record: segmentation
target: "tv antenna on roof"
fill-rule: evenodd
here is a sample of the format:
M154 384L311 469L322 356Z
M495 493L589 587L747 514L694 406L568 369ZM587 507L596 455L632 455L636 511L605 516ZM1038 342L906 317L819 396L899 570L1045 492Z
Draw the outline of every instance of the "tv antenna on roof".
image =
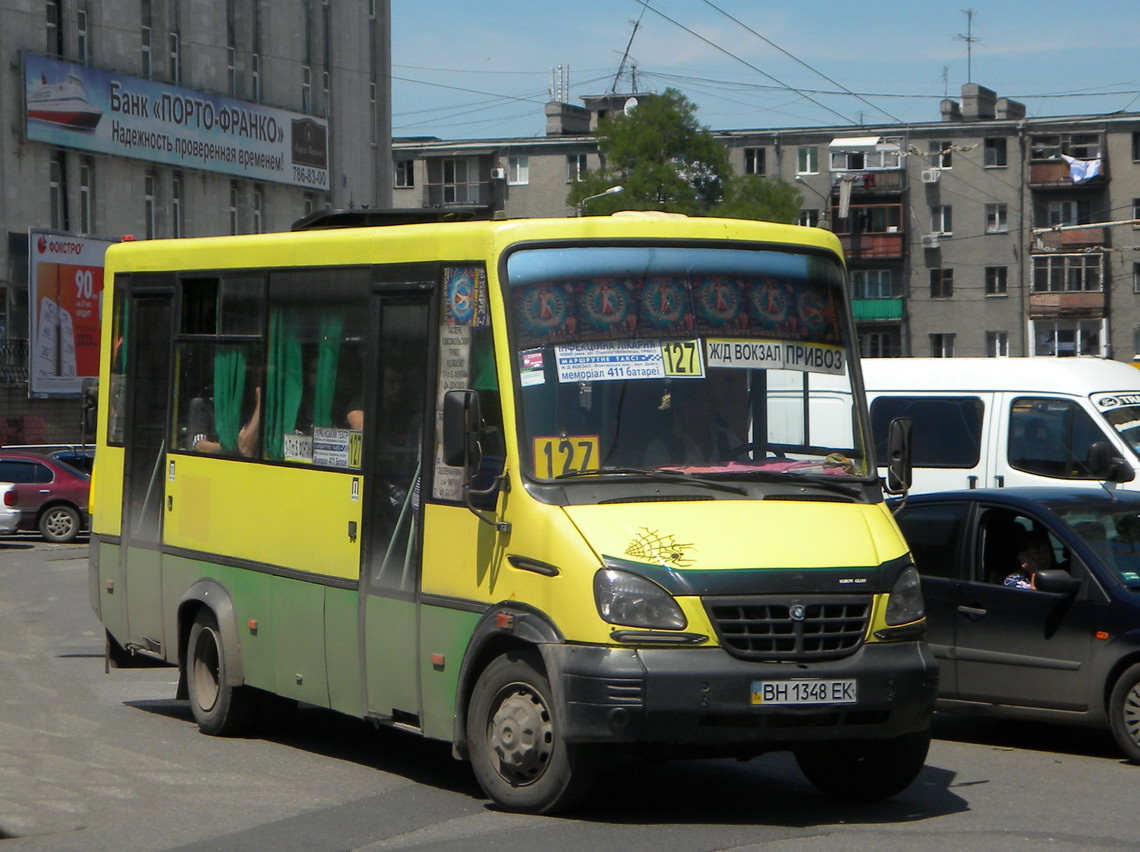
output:
M966 15L968 20L967 34L956 34L954 37L967 43L967 58L968 62L967 75L967 83L972 83L972 45L976 42L980 42L980 39L972 36L972 20L977 11L973 9L962 9L962 13Z
M645 12L645 6L643 5L641 13L636 21L631 21L633 28L613 83L610 89L610 93L616 93L617 87L624 72L627 60L629 59L629 53L635 36ZM636 72L634 69L633 74L633 91L636 92Z

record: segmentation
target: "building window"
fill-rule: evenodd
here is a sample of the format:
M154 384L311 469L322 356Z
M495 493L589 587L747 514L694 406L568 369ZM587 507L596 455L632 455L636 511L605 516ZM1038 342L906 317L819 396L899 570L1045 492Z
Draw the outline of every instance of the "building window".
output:
M931 232L938 235L949 236L953 234L952 219L952 209L950 205L937 205L931 207Z
M867 299L886 299L897 298L897 294L892 282L891 269L857 269L851 271L851 292L852 298Z
M167 37L169 57L169 79L176 85L181 84L181 54L180 39L179 6L178 0L168 0L167 17Z
M70 220L68 206L68 193L66 175L66 154L61 150L51 151L49 171L50 221L52 229L70 231Z
M184 237L183 216L183 192L184 180L182 171L176 171L172 173L171 186L171 223L172 237L179 238Z
M229 202L228 209L229 229L230 235L235 235L239 233L239 187L237 181L230 181L229 190Z
M985 333L986 339L986 355L990 357L1006 357L1009 355L1008 342L1008 332L1004 331L988 331Z
M953 268L936 268L929 270L930 276L930 295L932 299L948 299L953 297Z
M316 193L310 192L305 192L303 196L303 216L308 216L315 212L317 208L317 200Z
M1140 161L1140 132L1132 132L1131 139L1132 160L1135 162Z
M60 57L64 56L64 44L62 10L60 0L47 0L46 7L46 53L51 56Z
M146 240L154 239L157 231L156 214L156 177L153 171L149 170L144 175L144 226Z
M141 20L140 34L141 38L141 70L142 76L148 79L152 77L153 72L152 49L151 39L152 35L153 18L151 0L140 0Z
M1008 165L1007 154L1007 140L1003 137L987 138L984 141L984 165L987 167L1005 167Z
M744 173L751 175L766 175L765 162L765 149L761 148L744 148Z
M989 266L985 268L985 292L986 296L1007 296L1007 281L1008 269L1004 266Z
M1033 321L1034 355L1061 356L1083 355L1105 356L1101 345L1103 320L1099 319L1075 320Z
M1008 233L1008 224L1007 205L1004 203L987 203L985 206L985 231L988 234L1001 233Z
M226 34L227 56L227 83L229 95L237 96L237 64L236 59L237 47L236 0L226 0Z
M952 168L952 146L950 141L930 141L928 148L931 166L935 168L944 169L948 169Z
M477 158L434 158L427 161L427 186L428 204L433 206L437 204L480 204L480 188L478 162Z
M877 170L896 170L900 168L901 147L896 140L889 140L881 144L882 150L852 151L832 150L830 156L830 166L832 172Z
M1134 294L1140 294L1140 262L1133 262L1132 267L1132 288Z
M370 81L369 84L369 127L370 143L374 146L378 144L378 116L377 93L377 86L374 81ZM327 116L327 107L326 109L326 118Z
M1032 291L1036 293L1055 292L1098 292L1103 290L1101 253L1055 255L1033 255L1033 282Z
M573 183L581 180L588 170L586 154L576 154L574 155L567 155L566 159L567 163L567 183Z
M819 174L819 151L817 146L804 146L797 149L797 174Z
M312 105L311 102L311 80L312 72L310 66L302 66L302 73L301 100L301 111L305 113L310 113Z
M260 71L261 37L261 0L253 0L250 12L251 38L250 73L251 93L251 99L255 102L260 103L262 98Z
M930 353L932 357L950 358L954 356L954 349L955 333L932 333L929 335L930 343Z
M1134 198L1132 202L1132 218L1135 220L1140 220L1140 198ZM1135 229L1140 229L1140 222L1134 222L1132 227Z
M399 188L411 188L415 186L415 161L410 159L398 160L395 164L395 186Z
M253 53L250 57L250 68L251 98L255 103L260 103L262 99L260 69L260 53Z
M1047 226L1064 225L1087 224L1091 221L1091 206L1089 200L1061 200L1048 202L1047 209Z
M507 174L508 183L514 185L524 185L529 183L529 158L526 156L515 156L513 157L508 157Z
M860 356L865 358L898 357L901 353L901 332L897 327L885 330L868 331L860 333L858 339Z
M252 233L264 233L264 188L256 184L252 190L251 203L251 209L252 221L251 223Z
M79 193L78 197L79 207L80 232L86 234L94 233L93 212L93 202L94 162L92 157L80 157L79 166Z
M1066 155L1079 159L1096 159L1102 157L1102 136L1098 133L1070 133L1065 134L1039 134L1030 136L1030 160L1056 160Z
M811 208L807 209L802 209L799 214L798 225L809 227L817 227L819 224L820 212L818 209Z
M92 58L89 25L89 14L87 6L87 0L78 0L76 11L76 23L77 51L80 62L84 64L89 64Z

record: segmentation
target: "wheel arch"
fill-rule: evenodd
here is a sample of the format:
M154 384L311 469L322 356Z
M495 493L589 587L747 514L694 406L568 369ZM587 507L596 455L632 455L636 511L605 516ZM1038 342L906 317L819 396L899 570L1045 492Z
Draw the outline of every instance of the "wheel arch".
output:
M1102 688L1101 703L1100 708L1108 719L1109 711L1109 705L1112 693L1118 680L1125 671L1134 665L1140 663L1140 647L1134 643L1140 642L1140 635L1129 634L1129 638L1133 640L1134 646L1114 660L1106 675Z
M489 607L475 627L461 666L456 689L452 754L459 759L467 760L466 720L468 704L475 684L483 670L496 658L513 650L535 650L542 655L557 703L562 690L550 669L554 659L543 651L543 647L564 642L564 636L549 616L538 609L513 602L504 602Z
M199 612L205 609L212 613L216 621L226 660L226 683L231 686L241 686L244 682L244 667L242 659L236 612L229 592L222 584L211 578L204 578L197 581L183 594L177 606L178 663L180 671L180 681L185 681L186 665L186 654L190 631Z
M38 509L35 516L34 522L37 529L43 516L51 510L61 506L69 508L75 511L79 519L80 530L88 526L87 515L80 507L73 502L63 498L57 497L41 505Z

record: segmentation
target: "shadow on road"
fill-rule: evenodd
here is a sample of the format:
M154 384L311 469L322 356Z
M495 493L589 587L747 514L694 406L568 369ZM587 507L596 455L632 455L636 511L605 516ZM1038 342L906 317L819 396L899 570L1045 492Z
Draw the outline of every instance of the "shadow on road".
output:
M1122 760L1123 756L1110 732L1105 729L1031 721L1005 719L950 713L935 713L933 728L934 736L939 739L1005 748L1104 758Z

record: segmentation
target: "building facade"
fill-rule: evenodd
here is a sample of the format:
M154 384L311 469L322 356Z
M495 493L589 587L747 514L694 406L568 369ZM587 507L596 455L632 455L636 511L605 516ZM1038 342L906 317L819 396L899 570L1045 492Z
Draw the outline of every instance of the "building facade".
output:
M0 253L0 443L76 441L79 415L74 397L30 394L28 379L30 305L36 299L30 231L143 239L279 231L317 208L391 205L390 22L389 0L98 0L0 0L0 54L8 71L0 95L6 133L0 135L0 221L6 234Z
M975 83L965 85L960 100L944 99L939 119L920 124L713 131L728 148L734 169L797 184L802 194L801 224L831 228L840 238L848 257L855 314L863 356L1097 355L1130 362L1140 354L1140 254L1137 241L1140 212L1140 113L1027 119L1023 106ZM491 216L575 215L566 203L569 185L583 169L598 168L598 151L590 132L600 116L630 100L628 95L587 98L585 107L549 103L545 138L468 141L394 140L396 206L478 205Z

